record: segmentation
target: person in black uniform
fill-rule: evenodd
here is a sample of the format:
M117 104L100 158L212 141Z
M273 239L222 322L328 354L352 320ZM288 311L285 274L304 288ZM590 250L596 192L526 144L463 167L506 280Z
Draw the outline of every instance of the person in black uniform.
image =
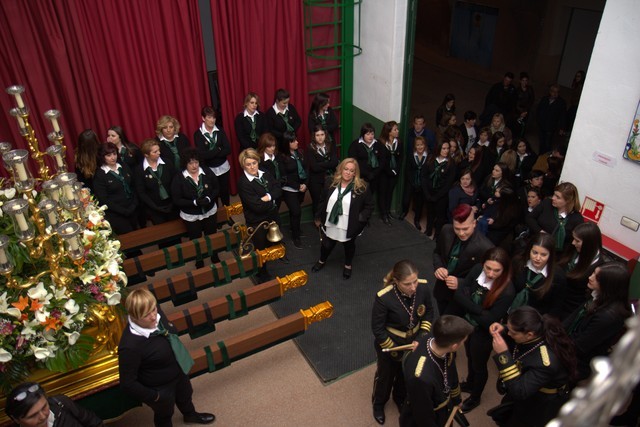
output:
M256 228L262 221L278 221L278 212L275 201L281 197L282 191L280 185L272 175L259 169L260 157L254 149L246 149L239 154L239 163L243 169L238 182L238 193L240 197L247 226ZM253 238L253 243L256 249L263 249L267 247L267 230L259 226ZM265 262L257 276L258 281L264 282L271 279Z
M482 263L473 267L463 282L457 285L454 295L454 303L461 306L465 313L466 319L476 328L465 344L465 348L468 360L468 374L466 382L461 383L461 390L471 395L463 401L461 412L466 413L474 409L480 404L481 396L488 378L487 364L492 350L492 339L489 333L489 326L503 318L506 314L514 298L514 290L510 278L510 261L508 253L500 247L495 247L487 251L483 256Z
M383 200L380 204L382 207L380 212L383 222L387 225L391 225L391 205L393 193L399 177L402 164L403 153L402 145L398 139L399 131L398 124L394 121L384 123L378 141L387 152L385 154L388 160L385 168L380 175L380 190L379 197Z
M440 232L447 220L448 200L448 194L455 181L456 173L456 166L449 156L449 143L444 141L437 144L435 151L431 153L427 163L422 185L425 193L425 199L427 203L427 222L425 234L431 238L437 239Z
M568 385L576 374L576 359L575 348L558 320L552 316L539 314L533 307L523 306L513 311L509 316L506 328L497 322L490 326L493 348L496 353L493 357L499 371L499 379L498 388L506 393L501 404L501 411L488 411L489 416L495 413L494 421L501 427L543 427L556 416L559 410L568 398ZM504 332L509 336L505 342Z
M339 162L339 154L336 146L328 141L326 136L326 132L321 125L315 125L312 131L312 140L306 151L305 157L308 174L308 186L312 201L312 212L315 214L319 206L325 181L327 177L332 176Z
M118 150L114 144L107 142L100 147L98 160L100 165L93 178L93 191L100 205L108 206L105 216L116 234L124 234L136 230L138 226L138 199L133 187L133 176L131 171L125 163L119 163Z
M331 145L335 145L336 141L336 136L335 134L339 127L337 116L330 106L330 98L328 94L324 93L316 93L312 102L308 116L308 128L312 136L315 132L316 126L320 126L326 133L326 141Z
M146 215L154 225L163 223L174 219L178 216L171 197L171 184L176 172L172 165L167 163L161 158L160 151L160 143L155 139L149 139L142 141L141 151L144 156L143 162L134 169L134 183L137 195L141 203L145 210Z
M433 324L431 334L425 335L414 341L414 350L404 359L403 366L407 392L407 396L400 415L400 427L441 427L445 425L453 405L458 405L461 399L455 360L455 354L474 330L473 326L465 320L456 316L442 315Z
M375 347L377 355L377 365L372 396L374 418L380 424L384 424L385 420L384 407L393 391L393 399L400 410L406 396L401 360L404 353L400 351L385 352L381 350L412 343L415 337L423 335L429 332L434 318L434 311L430 293L426 283L420 283L418 276L418 270L415 264L408 260L401 260L394 265L392 270L387 274L383 281L384 288L377 293L372 312L372 329L375 339Z
M77 404L65 395L47 396L40 384L33 382L25 382L13 388L6 398L5 412L16 424L22 427L101 427L105 424L97 415Z
M618 262L606 262L596 268L589 278L588 287L592 293L592 298L578 308L568 317L564 321L565 329L576 346L578 362L578 381L588 378L591 374L590 363L594 357L607 355L623 334L625 321L631 314L629 299L629 291L630 275L625 265Z
M175 170L179 170L181 162L180 161L180 153L184 150L190 147L190 143L186 135L180 132L180 123L174 117L167 115L163 115L158 120L156 126L156 137L160 143L161 151L161 156L165 162L171 164Z
M132 170L138 166L142 160L142 155L138 146L128 139L122 127L118 125L115 125L108 128L106 142L111 142L119 149L119 156L122 162L126 163L128 167Z
M258 140L267 128L265 115L259 111L259 98L257 94L253 92L249 92L244 99L244 111L236 115L234 122L235 131L242 150L249 148L258 149Z
M183 151L181 155L181 169L175 176L172 183L171 190L174 205L180 210L179 215L186 225L188 239L193 240L216 233L217 228L217 200L219 193L219 184L215 175L210 169L200 167L200 153L194 148L190 148ZM196 268L201 268L205 265L203 259L196 259ZM217 253L213 253L210 260L215 263L219 261Z
M284 177L284 183L282 186L282 197L289 211L289 219L293 244L298 249L302 249L301 236L301 230L300 226L302 211L301 205L307 190L308 175L304 165L304 159L302 153L298 148L299 144L294 132L290 131L286 131L283 136L283 143L281 148Z
M433 294L438 306L438 314L455 314L460 315L464 313L452 311L455 306L449 307L453 297L454 291L449 286L453 287L466 276L473 266L480 262L485 252L494 245L477 229L472 207L467 204L461 204L452 211L453 224L448 224L444 226L436 242L433 259L433 263L436 281L434 287Z
M348 150L348 154L350 158L354 158L358 163L360 175L367 183L372 196L378 198L378 205L380 212L383 212L382 198L379 193L380 187L380 175L386 168L388 161L387 151L381 143L375 139L375 130L372 124L368 123L364 123L361 127L359 139L352 142Z
M301 127L302 120L293 104L290 104L290 93L286 90L281 88L276 91L273 106L266 113L266 119L267 131L271 132L277 139L280 145L282 144L285 131L296 132Z
M203 164L201 165L208 168L216 175L219 186L220 193L220 197L222 204L228 206L230 203L229 179L230 173L230 165L226 157L231 153L231 147L225 131L216 125L216 111L210 106L202 107L201 116L203 122L199 129L194 132L193 139Z
M408 213L411 202L413 199L414 221L414 225L418 231L422 231L420 223L422 215L424 203L424 193L421 186L423 177L426 170L426 162L428 155L426 145L426 139L420 135L414 138L414 150L411 156L407 160L405 171L405 183L402 204L402 213L399 219L404 219Z
M216 419L213 414L196 412L192 399L193 390L188 374L194 362L178 338L172 325L158 308L156 299L149 290L140 288L130 292L125 301L125 305L128 315L128 323L123 332L118 348L120 386L125 393L151 407L154 413L154 426L159 427L171 427L175 405L184 416L184 423L210 424Z

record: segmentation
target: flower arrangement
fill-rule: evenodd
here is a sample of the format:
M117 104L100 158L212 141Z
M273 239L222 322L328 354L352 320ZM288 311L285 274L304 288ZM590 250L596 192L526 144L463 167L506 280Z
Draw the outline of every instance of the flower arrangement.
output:
M114 306L120 303L122 288L127 284L127 277L121 269L122 260L119 241L112 236L111 226L104 218L105 207L98 207L87 188L80 190L80 199L83 205L82 214L84 257L78 261L63 259L59 265L78 273L67 288L58 286L49 275L42 275L36 284L29 286L28 278L50 269L46 259L32 259L27 247L16 238L11 220L0 211L0 233L7 235L10 240L7 251L15 266L11 277L27 288L9 286L7 278L0 275L0 377L0 388L5 389L27 377L33 368L43 368L62 372L79 367L87 361L93 350L93 338L82 332L90 317L92 307L105 305ZM15 197L24 197L12 188L0 190L0 206ZM73 214L63 209L60 213L62 221L73 221ZM42 196L34 191L36 202Z

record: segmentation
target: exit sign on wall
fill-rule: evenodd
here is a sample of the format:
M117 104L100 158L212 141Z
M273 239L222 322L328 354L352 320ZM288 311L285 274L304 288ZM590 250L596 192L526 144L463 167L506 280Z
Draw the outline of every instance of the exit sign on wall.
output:
M585 197L582 207L581 212L584 218L589 220L597 224L601 218L605 205L589 197Z

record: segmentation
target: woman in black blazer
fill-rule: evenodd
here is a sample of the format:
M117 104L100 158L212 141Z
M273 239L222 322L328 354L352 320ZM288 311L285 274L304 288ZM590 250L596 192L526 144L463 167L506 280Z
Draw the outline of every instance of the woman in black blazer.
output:
M114 143L106 142L100 148L98 158L99 166L94 176L93 183L93 191L100 205L106 205L108 208L104 214L116 234L123 234L133 231L138 228L138 199L133 187L133 176L131 171L125 163L119 163L118 150Z
M234 125L239 144L242 150L249 148L257 149L260 136L266 131L266 116L259 111L259 97L255 92L250 92L245 96L244 103L244 111L235 116Z
M312 131L312 140L310 144L307 148L305 157L308 174L308 186L312 201L312 211L314 215L317 210L322 197L322 194L326 178L333 175L339 162L339 154L334 144L330 143L327 139L327 134L321 125L315 125Z
M422 231L420 223L424 205L424 193L422 187L423 177L426 170L426 163L428 155L427 150L427 143L425 138L421 136L417 136L414 140L413 154L407 160L405 171L405 184L402 205L402 213L400 219L404 219L408 213L411 202L413 200L414 220L414 225L418 231Z
M216 201L219 195L219 186L216 175L207 168L201 168L199 153L195 148L189 148L181 153L181 169L174 177L171 191L174 205L180 210L179 215L186 225L188 238L192 240L215 233L217 229L217 206ZM204 261L199 258L196 262L196 269L204 266ZM211 258L211 262L220 262L215 252Z
M318 93L314 96L308 116L308 128L311 135L314 135L316 126L320 126L326 133L326 139L329 144L335 145L335 134L339 127L338 120L330 105L330 98L328 94L324 93Z
M269 172L265 172L259 169L260 155L253 149L246 149L239 154L239 161L243 171L240 175L238 183L238 193L242 202L245 219L248 227L257 227L262 221L273 221L278 222L278 211L275 201L281 197L282 191L279 183ZM253 243L256 249L263 249L267 247L267 230L259 226L253 238ZM271 279L265 263L257 275L257 279L261 282L267 281Z
M161 156L166 163L170 163L177 171L179 169L181 164L180 157L182 151L190 147L191 145L186 135L180 132L180 123L174 117L167 115L163 115L158 120L156 126L156 132L157 138L160 143L161 151Z
M230 203L229 180L230 172L230 165L226 157L231 153L230 143L224 130L216 126L216 111L210 106L206 106L201 111L202 123L201 127L194 132L193 140L201 158L203 165L210 169L216 176L218 181L220 192L220 197L222 204L228 206Z
M122 162L127 164L128 167L132 170L138 166L142 160L142 155L138 146L130 141L127 137L122 127L117 125L115 125L108 128L106 141L115 144L119 151L119 155Z
M437 239L442 227L446 222L447 218L448 200L448 193L454 183L456 172L456 166L449 156L449 144L446 140L437 144L435 152L431 153L423 179L423 189L425 193L425 199L427 203L427 222L425 234L431 238Z
M315 214L315 223L317 227L321 227L322 237L320 258L312 268L314 272L321 270L325 265L327 259L337 242L342 242L345 250L345 259L343 271L343 279L350 279L352 271L352 262L355 252L355 239L363 230L369 220L374 208L373 198L369 190L367 183L360 178L358 163L354 158L347 158L340 163L333 178L327 178L323 198L318 210Z
M381 214L383 222L387 225L391 225L391 203L394 189L397 183L402 164L402 154L403 152L402 145L398 139L399 131L397 122L392 121L384 123L378 140L386 151L385 155L388 159L386 166L380 176L380 190L379 197L382 198L381 205Z
M290 95L288 91L281 88L276 91L273 107L268 109L266 113L267 130L273 134L281 144L283 140L284 132L288 131L297 132L301 125L302 121L295 107L290 102Z
M295 133L291 131L286 131L283 137L284 141L281 147L282 160L285 177L282 187L282 199L288 207L291 232L294 246L298 249L302 249L300 224L301 220L301 206L307 188L306 184L308 179L307 172L304 167L304 159L302 154L298 149L298 142Z
M144 156L144 161L134 169L134 182L137 196L141 202L141 206L145 211L146 215L154 225L163 223L177 218L177 211L174 207L171 195L171 184L176 172L172 165L165 162L160 155L160 143L154 139L147 139L142 142L141 151Z

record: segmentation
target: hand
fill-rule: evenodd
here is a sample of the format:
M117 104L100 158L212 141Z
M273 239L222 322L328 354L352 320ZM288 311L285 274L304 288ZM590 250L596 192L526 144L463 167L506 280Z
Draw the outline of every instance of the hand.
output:
M446 284L449 289L453 290L457 290L458 288L458 281L457 277L453 276L448 276L445 281Z
M495 322L490 325L489 330L490 334L502 334L502 333L504 330L504 326L501 324L497 322Z
M418 346L419 343L417 341L413 341L412 344L412 352L416 350Z
M508 350L508 347L501 334L492 332L491 334L493 339L492 342L493 349L497 354L502 353Z
M306 192L307 188L305 184L301 184L299 188L299 191L302 192Z
M492 198L488 198L490 199L487 199L487 203L490 205L491 205L495 202L494 201Z
M446 268L442 267L439 268L434 272L436 279L441 280L446 280L448 276L448 271Z
M487 221L488 224L490 225L494 223L494 219L493 218L489 218Z
M197 199L196 198L196 202L197 206L204 206L210 203L208 198L203 196Z
M321 224L322 224L321 221L322 220L316 219L315 218L314 223L316 227L316 228L320 228Z
M268 202L270 201L270 197L269 196L265 194L262 198L261 196L261 200L264 202Z

